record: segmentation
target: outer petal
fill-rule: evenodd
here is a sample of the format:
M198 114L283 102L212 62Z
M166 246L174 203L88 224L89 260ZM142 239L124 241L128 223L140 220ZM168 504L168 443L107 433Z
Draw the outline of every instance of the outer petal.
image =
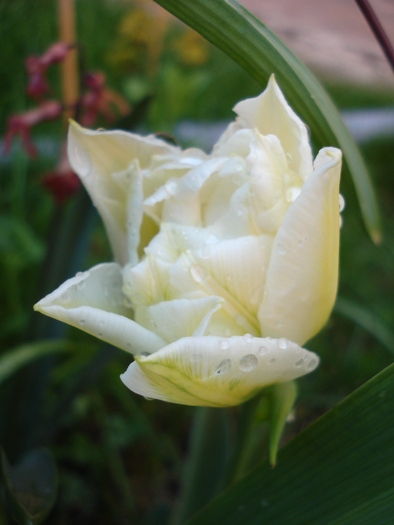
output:
M341 152L333 148L328 148L321 151L316 159L317 171L305 184L301 193L290 207L276 236L267 275L264 298L258 313L262 335L275 337L283 336L302 345L319 331L327 320L335 301L338 279L339 239L339 186L341 163Z
M277 340L257 338L247 335L242 337L237 336L225 339L212 336L184 338L168 346L151 356L138 358L121 377L124 384L134 392L149 398L154 398L181 404L218 407L236 405L250 398L259 390L269 385L294 379L314 370L320 361L315 354L301 348L297 344L283 339Z
M126 351L136 354L153 352L166 345L165 341L152 332L140 326L129 318L131 310L125 306L122 290L122 275L120 267L114 263L99 265L86 272L80 274L64 283L56 290L47 296L34 306L35 310L80 329Z
M73 122L70 126L68 140L68 152L70 163L73 169L79 176L103 219L116 260L124 265L127 260L126 237L126 209L129 195L127 179L122 186L116 174L129 170L133 162L138 161L134 166L133 170L147 167L154 155L180 154L180 150L152 136L144 137L121 131L102 132L85 129Z
M288 154L289 168L299 174L303 180L307 180L312 174L312 155L307 128L290 107L272 75L264 92L257 97L241 101L233 109L238 115L237 120L221 139L220 144L232 133L241 127L246 128L257 128L261 134L266 135L272 134L279 138L284 151Z

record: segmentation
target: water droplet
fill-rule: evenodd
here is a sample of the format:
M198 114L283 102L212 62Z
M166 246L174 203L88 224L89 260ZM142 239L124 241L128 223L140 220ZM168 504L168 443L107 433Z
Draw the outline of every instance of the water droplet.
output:
M305 360L301 359L299 360L295 363L295 367L297 367L297 368L302 366L304 362L304 361Z
M295 201L298 196L299 196L301 192L301 188L297 187L293 187L288 189L287 189L285 197L287 202L291 203Z
M66 303L70 302L71 298L71 295L69 291L67 291L61 295L60 299L62 303Z
M266 347L264 346L260 346L259 349L259 355L263 356L267 354L268 351Z
M77 272L76 275L76 277L82 277L84 274L84 272Z
M286 155L286 158L289 164L292 160L292 155L289 153L284 154Z
M178 183L175 181L167 181L167 184L166 182L165 187L167 191L170 195L175 195L177 192L178 187Z
M217 244L219 242L219 238L216 236L212 234L209 234L205 239L205 243L209 245Z
M340 194L339 195L339 212L342 212L344 210L345 206L345 201L344 197Z
M76 169L80 177L86 177L90 174L91 170L91 161L89 152L85 149L79 144L74 145L74 157L76 161Z
M196 362L200 361L202 357L201 354L200 354L195 353L190 355L190 361L195 362Z
M81 282L77 283L76 288L79 290L81 290L85 288L86 286L86 281L79 281Z
M279 243L277 247L277 250L280 255L284 255L286 252L286 248L284 244Z
M210 246L204 246L200 249L199 253L200 257L204 259L206 259L210 257L211 253L212 250Z
M278 342L278 344L279 348L284 349L286 349L288 346L288 341L284 338L280 338Z
M222 361L217 368L215 373L218 375L222 375L226 374L230 371L232 367L232 363L230 359L226 359Z
M253 342L253 338L254 339L252 335L247 333L247 334L244 335L243 338L245 342L249 343Z
M257 357L253 354L248 354L243 357L240 361L239 366L242 371L246 372L250 372L256 369L257 365L258 365L258 361Z
M190 272L193 279L198 283L204 282L206 279L208 275L206 271L202 266L195 264L190 267Z
M102 332L98 332L97 335L97 337L101 338L103 335L103 333Z
M276 358L271 358L268 362L268 364L274 364L276 362Z
M103 327L105 326L105 321L103 320L101 320L99 324L102 328Z
M86 321L85 319L80 319L79 321L79 325L81 326L85 325Z
M131 343L126 343L126 347L127 349L131 349L132 347Z
M153 401L153 398L151 398L144 396L144 399L148 401Z
M243 210L242 209L238 209L237 212L237 216L239 216L239 217L243 215Z
M314 369L317 365L317 360L315 358L311 358L311 359L308 364L307 369L309 370Z
M242 162L239 161L235 163L235 170L239 172L242 172L244 168L244 166Z
M304 243L304 240L302 239L301 238L298 242L298 247L302 247Z
M221 340L219 344L219 348L222 350L226 350L230 347L230 343L228 341L224 340Z

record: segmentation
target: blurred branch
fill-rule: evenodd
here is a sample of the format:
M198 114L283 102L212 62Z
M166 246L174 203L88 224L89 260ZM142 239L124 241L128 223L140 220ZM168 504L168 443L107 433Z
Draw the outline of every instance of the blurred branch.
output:
M394 72L394 49L385 31L372 7L367 0L355 0L358 6L362 12L370 27L379 43L391 66Z
M78 69L77 56L77 50L75 47L62 63L62 77L63 97L64 105L68 108L73 107L77 102L79 95ZM60 41L69 44L75 44L76 40L75 17L75 9L74 0L58 0L58 13ZM70 109L65 116L68 118L73 116Z

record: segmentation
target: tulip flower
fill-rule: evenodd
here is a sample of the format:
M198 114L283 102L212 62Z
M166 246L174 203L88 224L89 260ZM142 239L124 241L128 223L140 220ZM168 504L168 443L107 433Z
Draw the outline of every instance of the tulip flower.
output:
M227 129L209 155L197 149L182 150L153 136L144 137L120 131L89 131L73 123L70 128L68 148L70 163L89 193L105 224L116 262L102 264L67 281L35 306L36 310L81 329L134 355L135 360L122 376L123 382L133 391L146 397L190 405L224 406L235 405L248 399L265 387L293 380L316 369L319 357L302 346L323 327L331 312L337 292L339 244L339 185L342 153L334 148L323 148L313 162L307 128L289 106L272 75L265 91L258 97L240 102L233 108L238 117Z

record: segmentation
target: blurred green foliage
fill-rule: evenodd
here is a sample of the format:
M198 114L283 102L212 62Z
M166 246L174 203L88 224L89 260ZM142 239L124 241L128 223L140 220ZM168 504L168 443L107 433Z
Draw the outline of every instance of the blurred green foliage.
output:
M130 356L104 345L85 334L32 313L32 304L77 271L112 258L104 232L87 197L81 193L59 209L41 184L43 175L53 166L63 133L62 127L47 123L34 131L33 138L52 147L32 162L17 144L8 158L1 157L0 192L0 357L28 342L58 345L65 340L85 349L44 357L18 369L0 385L0 440L12 465L16 463L28 452L44 445L52 450L59 470L59 495L48 522L59 524L167 524L178 503L190 464L186 462L193 408L148 401L131 394L118 379L130 362ZM394 166L393 136L364 143L362 150L379 195L383 219L383 243L376 248L365 232L351 180L344 178L340 187L346 201L341 239L340 296L358 305L351 316L335 311L325 329L307 345L323 358L319 370L299 381L300 394L293 420L286 426L285 441L393 361L386 335L379 336L379 329L391 333L394 316L394 186L392 174ZM82 57L91 70L105 70L110 87L119 91L135 105L149 99L143 129L173 133L175 124L182 120L218 121L231 118L231 108L239 99L258 94L262 88L221 52L196 39L180 23L168 22L158 50L149 51L141 35L132 54L123 53L133 44L134 35L126 35L124 21L134 16L127 3L98 0L76 1L79 38L83 49ZM23 61L30 54L40 54L57 39L56 4L53 0L1 0L0 33L3 41L0 69L0 132L4 132L7 116L30 107L25 95L26 82ZM342 109L394 105L394 94L351 88L335 84L327 88ZM263 416L255 421L250 435L245 437L246 455L237 462L237 476L268 454L268 435ZM227 430L225 460L233 453L243 415L241 407L227 412L222 426ZM60 91L57 65L50 72L55 97ZM179 52L186 37L194 53L188 59ZM155 64L141 63L136 59L143 51ZM376 321L372 331L360 311ZM3 513L4 498L0 500L0 521ZM222 470L224 480L231 473Z

